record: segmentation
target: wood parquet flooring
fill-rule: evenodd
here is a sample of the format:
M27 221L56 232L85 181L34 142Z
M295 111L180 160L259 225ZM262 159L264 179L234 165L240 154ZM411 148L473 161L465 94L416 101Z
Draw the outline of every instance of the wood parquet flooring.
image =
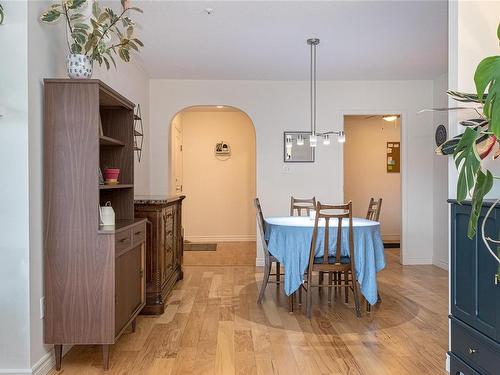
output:
M312 321L306 320L303 309L297 307L293 314L288 313L287 297L273 285L268 286L263 305L255 304L263 272L253 266L184 266L184 281L179 282L169 299L166 311L162 316L139 316L136 333L125 333L112 348L109 375L203 375L226 374L250 375L347 374L352 375L447 374L444 370L448 339L448 284L446 272L434 266L401 266L398 262L398 250L387 250L386 254L388 266L378 276L379 288L383 301L369 313L364 312L361 319L356 319L352 302L346 306L339 295L330 307L327 303L326 293L320 298L315 290ZM103 375L100 346L75 346L63 359L63 369L59 372L52 370L51 374Z

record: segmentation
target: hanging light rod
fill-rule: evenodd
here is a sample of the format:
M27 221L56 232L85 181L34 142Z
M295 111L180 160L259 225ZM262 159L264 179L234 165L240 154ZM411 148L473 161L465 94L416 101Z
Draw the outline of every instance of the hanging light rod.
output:
M307 43L310 47L310 121L310 130L309 143L310 147L316 147L318 142L318 137L322 137L324 145L330 145L330 135L338 135L337 141L340 143L345 143L345 134L343 130L337 131L317 132L317 79L317 47L321 40L317 38L307 38ZM304 140L302 136L297 137L297 145L301 146L304 145Z

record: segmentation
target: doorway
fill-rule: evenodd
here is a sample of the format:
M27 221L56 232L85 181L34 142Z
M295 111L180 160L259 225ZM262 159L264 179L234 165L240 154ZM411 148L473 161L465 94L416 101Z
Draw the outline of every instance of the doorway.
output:
M402 169L401 116L397 114L375 115L344 115L344 129L347 141L344 146L344 199L353 201L353 214L358 217L366 217L370 199L382 199L380 218L381 232L387 257L393 257L400 262L401 256L402 210Z
M194 106L183 109L171 120L170 149L171 166L170 183L171 194L181 194L186 196L183 205L183 222L185 245L184 263L188 265L254 265L256 256L255 243L255 216L253 201L256 195L256 167L255 130L252 122L246 113L234 107L219 105L212 106Z

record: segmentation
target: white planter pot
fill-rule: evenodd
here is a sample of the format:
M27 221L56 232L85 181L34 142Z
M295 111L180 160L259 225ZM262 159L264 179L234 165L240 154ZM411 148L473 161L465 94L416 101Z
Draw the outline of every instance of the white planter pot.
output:
M67 68L68 76L73 79L87 79L91 78L92 74L92 61L87 56L80 54L69 54L67 57Z

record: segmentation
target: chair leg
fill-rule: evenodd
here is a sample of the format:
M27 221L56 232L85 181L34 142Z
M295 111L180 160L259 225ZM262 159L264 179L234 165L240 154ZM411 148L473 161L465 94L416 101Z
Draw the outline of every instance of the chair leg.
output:
M328 274L328 303L330 306L332 297L333 277L334 273L330 272Z
M352 278L353 292L355 304L356 314L356 315L359 319L361 316L361 311L359 298L357 286L357 281L355 276L353 273Z
M289 313L293 313L294 309L294 297L295 293L292 293L289 297L288 295L289 312Z
M311 319L312 313L312 289L311 291L309 284L306 293L306 315L308 319Z
M371 305L367 299L366 301L366 310L367 312L371 312Z
M345 303L347 304L349 300L349 275L348 271L344 271L344 279L345 291L345 295L344 300L345 298Z
M273 262L268 262L270 263L266 263L264 267L265 267L263 279L257 303L261 305L262 301L264 295L265 289L269 280L269 276L271 271L272 263Z
M319 285L318 290L319 295L322 295L323 289L321 285L323 285L324 275L325 274L321 271L319 271L318 282Z
M299 288L298 293L298 305L301 306L302 304L302 284Z
M280 272L280 263L278 262L276 262L276 284L277 288L279 288L280 280L281 277Z

